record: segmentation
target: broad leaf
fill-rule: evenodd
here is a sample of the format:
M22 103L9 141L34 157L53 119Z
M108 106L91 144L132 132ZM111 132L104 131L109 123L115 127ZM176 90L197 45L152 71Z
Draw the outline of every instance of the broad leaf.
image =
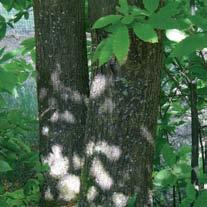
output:
M129 16L125 16L121 21L122 23L127 25L132 23L134 21L134 17L130 15Z
M154 29L153 29L151 25L147 24L135 23L133 27L134 31L137 36L137 37L146 42L154 43L158 42L158 38L157 34Z
M0 173L5 172L11 171L13 169L11 167L6 161L0 160Z
M197 91L198 95L205 96L207 97L207 87L202 87L204 88L199 88Z
M186 187L186 194L189 200L191 200L192 203L195 199L196 197L196 191L194 187L194 185L189 182Z
M128 28L126 26L122 25L118 26L115 31L112 35L113 35L113 51L119 62L119 63L123 63L123 62L127 57L128 52L130 43L129 33L128 32Z
M188 37L179 43L175 48L171 54L171 57L180 57L188 55L196 51L196 50L200 50L206 47L207 47L207 35L204 33L199 33L192 35Z
M111 24L118 22L121 18L123 16L119 15L110 15L102 17L95 22L93 26L93 29L97 29L102 28Z
M176 179L177 180L175 175L173 175L171 171L168 169L162 169L164 170L160 170L155 176L154 180L154 184L157 186L163 187L172 186L176 183Z
M157 9L158 9L159 4L160 0L143 0L144 6L148 11L153 12Z
M119 12L125 15L129 14L128 13L129 7L128 9L128 4L127 0L119 0L119 6L120 4L119 11Z
M169 166L173 166L176 162L176 156L174 152L173 151L172 147L167 143L168 144L165 144L161 151L162 154L164 158L167 165Z
M204 191L201 191L194 204L194 207L206 207L207 201L207 191L206 190L202 190Z
M113 53L112 48L113 41L112 37L110 37L106 39L105 43L102 48L100 52L99 63L100 66L108 62L110 58L111 58Z

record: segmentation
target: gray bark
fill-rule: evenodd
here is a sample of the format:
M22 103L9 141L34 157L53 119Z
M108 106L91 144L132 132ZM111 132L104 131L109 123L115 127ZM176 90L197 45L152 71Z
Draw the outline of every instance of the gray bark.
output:
M131 37L131 44L128 58L125 64L119 67L115 75L111 72L110 67L106 66L100 68L94 67L94 75L91 87L88 115L86 126L86 136L85 140L86 152L86 159L81 178L81 193L79 203L79 207L97 206L110 207L125 207L130 197L137 197L134 207L152 206L152 194L151 190L152 182L152 167L154 146L154 142L160 91L160 72L162 65L162 43L154 44L145 43L139 40L132 34ZM89 0L91 23L101 16L114 13L114 9L115 1L110 1L102 0L97 2L96 0ZM94 47L98 43L103 36L103 33L97 32L92 34L92 39Z
M81 160L83 156L83 140L85 128L86 108L85 100L89 93L88 80L88 76L86 50L86 42L84 24L84 0L35 0L34 5L36 36L37 60L36 69L37 67L37 82L39 111L40 133L40 153L42 161L48 163L50 167L50 171L45 174L45 182L42 191L42 196L40 206L57 206L68 205L75 200L78 192L80 167L81 167Z

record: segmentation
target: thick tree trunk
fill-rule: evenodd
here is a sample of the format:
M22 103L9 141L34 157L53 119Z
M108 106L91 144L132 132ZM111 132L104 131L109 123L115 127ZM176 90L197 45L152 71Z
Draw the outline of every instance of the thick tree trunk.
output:
M162 65L162 45L144 43L131 35L131 45L128 58L125 64L120 67L116 66L117 70L116 74L112 73L111 68L108 66L97 69L92 82L91 88L87 122L85 143L86 147L86 159L81 181L82 185L79 203L79 207L99 206L108 207L126 207L129 200L133 203L133 197L135 203L130 206L142 207L147 206L151 206L152 200L152 194L151 190L152 180L152 168L154 141L160 90L160 72ZM101 16L113 13L115 1L108 1L104 0L100 1L90 0L89 2L92 22ZM95 45L99 41L101 34L96 33L92 35L92 40Z
M85 100L89 94L88 83L88 76L84 24L84 0L35 0L34 4L36 35L37 59L37 81L39 109L40 135L40 153L42 161L48 163L50 167L50 171L45 176L46 179L42 191L42 197L40 206L61 206L69 203L76 198L79 188L79 174L81 165L81 161L83 153L83 140L85 128L86 108Z

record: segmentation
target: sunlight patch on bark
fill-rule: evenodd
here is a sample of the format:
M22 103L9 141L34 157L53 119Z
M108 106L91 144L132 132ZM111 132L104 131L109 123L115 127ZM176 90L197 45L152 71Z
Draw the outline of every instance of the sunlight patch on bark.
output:
M98 76L97 74L92 82L91 86L91 90L90 94L91 98L96 98L100 96L102 94L103 94L106 88L107 83L106 79L107 78L103 75L98 74Z
M73 159L73 166L75 170L78 170L82 168L84 164L84 159L83 159L78 155L75 153L74 152Z
M44 136L48 136L49 134L49 127L47 126L43 126L41 131Z
M42 100L47 96L47 89L45 88L41 88L40 91L39 95L39 99Z
M101 189L105 190L109 190L113 184L113 181L109 174L104 168L103 164L101 162L98 158L95 158L92 163L92 165L90 171L92 176L95 177L95 180L97 184L101 187Z
M142 126L141 127L141 132L144 138L146 138L146 139L150 144L154 144L154 140L152 135L148 129L146 127Z
M54 200L54 198L51 192L51 189L48 187L45 193L45 199L49 201Z
M64 111L61 115L61 119L66 122L69 123L74 123L75 122L75 118L74 115L69 111L68 110Z
M114 103L113 103L111 98L106 98L104 102L99 108L99 112L100 114L104 113L108 113L106 112L111 113L112 113L114 108Z
M58 184L59 196L59 198L65 200L65 201L69 201L75 199L80 190L80 178L78 176L66 174L63 178L61 178Z
M71 124L75 123L75 118L73 114L67 110L65 111L62 113L61 113L57 111L55 111L52 115L50 119L50 121L54 123L58 121L59 120L64 121L68 123L72 123Z
M114 194L113 192L112 199L113 202L115 207L125 207L127 204L128 198L129 197L123 194L124 193L119 193L115 192Z
M95 153L101 153L105 155L110 161L116 161L120 158L121 154L121 149L117 146L113 145L109 145L108 143L104 141L100 141L95 144L94 142L89 142L89 143L86 148L86 152L88 156L90 156L94 154Z
M98 193L96 187L93 186L89 188L87 195L87 200L90 202L94 201L94 200Z
M43 162L48 164L50 168L50 175L55 178L60 178L67 174L69 167L69 163L68 158L63 156L62 150L63 150L61 146L59 145L55 145L52 147L52 151L44 160L43 158Z

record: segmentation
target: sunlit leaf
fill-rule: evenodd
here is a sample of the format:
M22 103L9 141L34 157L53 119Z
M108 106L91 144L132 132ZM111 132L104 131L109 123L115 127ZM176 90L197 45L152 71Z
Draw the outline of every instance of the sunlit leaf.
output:
M188 55L196 51L196 50L200 50L206 47L207 47L207 35L204 33L199 33L190 36L186 38L177 45L171 54L171 57L180 57Z
M157 9L158 9L159 4L160 0L143 0L144 6L148 11L153 12Z
M120 63L122 63L126 58L128 53L130 42L129 34L128 32L128 28L126 26L122 25L120 25L112 35L113 35L113 51L119 62Z
M111 24L113 24L117 22L121 19L122 16L120 15L110 15L102 17L95 22L93 26L93 29L97 29L102 28Z
M153 29L151 25L147 24L135 23L133 27L134 31L137 36L137 37L146 42L154 43L158 42L158 38L157 34L154 29Z

